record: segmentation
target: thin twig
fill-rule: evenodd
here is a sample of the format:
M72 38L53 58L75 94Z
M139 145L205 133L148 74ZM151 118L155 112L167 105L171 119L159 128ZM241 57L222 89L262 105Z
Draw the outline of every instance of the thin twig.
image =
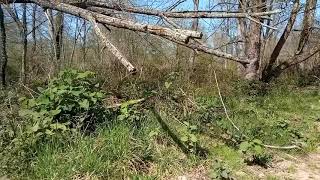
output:
M260 144L261 146L272 149L280 149L284 150L297 149L302 149L300 147L296 145L286 146L276 146L270 145Z
M29 88L22 83L18 83L27 90L33 99L34 99L34 97L32 93L31 92L31 91L36 94L39 95L39 93L38 93L30 88Z
M213 73L214 71L214 75L217 88L220 100L223 106L225 114L227 119L232 125L235 129L243 135L243 134L240 130L231 119L228 114L227 109L223 100L220 89L219 84L217 78L216 72L214 69Z

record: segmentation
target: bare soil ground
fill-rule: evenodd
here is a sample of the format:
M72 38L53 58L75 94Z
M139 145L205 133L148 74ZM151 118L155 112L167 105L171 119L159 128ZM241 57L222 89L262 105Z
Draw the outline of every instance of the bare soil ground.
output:
M300 156L302 155L296 157L286 154L281 157L276 157L270 167L268 169L258 166L248 166L246 172L236 172L234 178L237 179L245 179L250 178L246 174L254 177L254 179L259 179L263 180L266 179L289 180L320 180L320 149L316 152L311 154ZM207 170L203 167L199 167L190 172L176 178L171 179L184 180L208 180L210 179L208 175Z
M249 171L256 175L261 179L266 179L271 177L275 179L286 180L320 180L320 149L318 152L302 156L296 157L289 155L287 155L287 157L276 158L275 160L272 164L270 168L266 169L259 167L255 166L249 167Z

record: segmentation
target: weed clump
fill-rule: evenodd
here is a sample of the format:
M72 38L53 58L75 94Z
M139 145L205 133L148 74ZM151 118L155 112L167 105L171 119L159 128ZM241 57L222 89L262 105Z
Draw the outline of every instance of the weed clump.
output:
M105 95L100 89L99 85L93 82L94 73L88 71L84 72L79 72L75 70L66 70L59 73L58 77L50 82L46 88L38 88L39 92L37 97L25 98L27 97L20 98L21 106L19 113L20 118L24 119L24 123L20 131L8 146L4 149L7 157L3 158L2 161L6 161L1 168L8 172L14 171L15 167L13 166L22 167L21 163L26 162L26 168L29 163L36 155L38 147L48 143L52 143L55 139L59 139L63 142L64 136L70 134L79 130L83 132L88 132L94 130L97 124L106 120L108 115L107 111L103 108L102 101ZM17 160L15 165L10 159L10 153Z

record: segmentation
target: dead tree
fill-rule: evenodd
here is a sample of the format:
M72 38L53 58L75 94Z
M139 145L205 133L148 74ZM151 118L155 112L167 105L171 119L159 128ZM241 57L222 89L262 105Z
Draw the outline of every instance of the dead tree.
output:
M46 9L50 9L73 15L84 19L91 22L96 32L101 38L106 46L130 72L135 71L134 67L105 36L99 29L98 25L109 26L145 33L161 37L178 44L199 52L203 52L241 64L245 71L244 78L251 80L260 79L260 75L259 68L261 64L261 51L262 27L272 30L277 29L270 25L270 16L279 13L279 10L266 7L267 0L239 0L239 7L241 7L239 11L200 11L196 10L190 11L162 11L154 9L135 7L122 4L118 4L111 1L104 1L88 0L84 1L70 0L0 0L3 3L34 3ZM198 19L200 18L235 18L239 19L239 31L243 36L243 41L242 45L244 50L240 57L235 56L219 50L214 49L200 41L203 34L195 30L190 30L181 28L175 25L171 19ZM278 42L266 66L263 71L261 80L268 81L274 77L277 77L284 69L297 62L306 61L310 55L318 53L318 49L307 53L301 52L279 65L276 64L279 55L291 31L296 18L297 8L299 9L299 1L295 0L289 20L284 32ZM133 21L128 18L120 18L114 15L118 13L139 14L163 18L174 27L170 28L152 24L145 24ZM309 31L308 26L313 22L306 19L304 25L306 28L304 34ZM307 6L312 7L316 0L309 0ZM310 9L305 11L305 16L314 14ZM301 43L304 47L306 39L301 39ZM264 20L268 20L267 25ZM291 61L295 58L295 62Z

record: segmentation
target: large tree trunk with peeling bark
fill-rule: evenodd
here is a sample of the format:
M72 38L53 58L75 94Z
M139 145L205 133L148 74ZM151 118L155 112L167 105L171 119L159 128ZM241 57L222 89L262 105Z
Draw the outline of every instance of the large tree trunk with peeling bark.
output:
M7 60L6 43L6 33L4 21L4 15L1 3L0 6L0 89L6 86L6 76Z
M244 73L245 79L250 80L258 80L259 78L260 53L261 49L261 39L262 27L260 23L254 22L251 21L249 27L249 32L245 32L245 43L246 47L245 48L245 58L250 62L243 67L245 68ZM264 0L254 0L256 1L252 1L249 3L249 7L253 7L252 8L253 13L257 12L261 12L264 8L263 9L263 4ZM244 26L244 22L240 22L240 26ZM241 27L240 31L242 31L243 27ZM260 19L256 20L260 22ZM241 3L245 4L244 2Z

